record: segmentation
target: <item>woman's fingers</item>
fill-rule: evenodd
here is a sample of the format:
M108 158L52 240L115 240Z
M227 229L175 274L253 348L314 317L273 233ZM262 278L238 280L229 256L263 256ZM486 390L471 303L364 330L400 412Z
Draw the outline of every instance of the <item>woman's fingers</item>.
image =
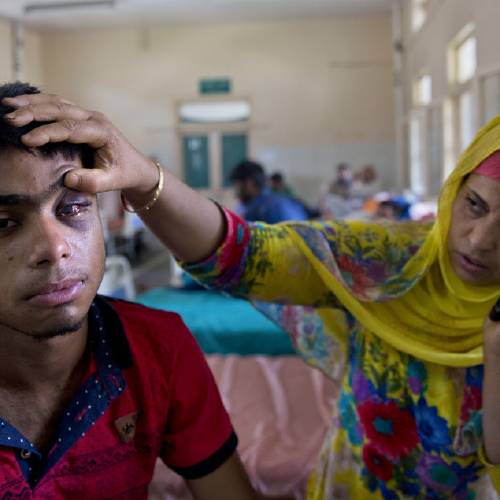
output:
M30 104L20 107L5 116L13 125L20 127L26 125L32 121L43 122L48 122L66 120L80 120L84 121L92 118L92 113L77 106L65 103L55 103L46 102L38 104Z
M21 140L27 147L36 148L51 143L69 142L75 144L86 144L94 149L94 169L75 170L67 174L66 183L67 187L77 190L95 193L113 190L134 189L140 193L151 186L151 163L135 149L102 113L95 111L88 111L56 95L35 94L2 99L2 104L14 110L4 117L14 126L21 127L35 121L37 126L22 136Z
M27 94L14 97L5 97L2 101L6 106L10 106L16 108L33 104L40 104L51 103L56 104L60 103L65 104L73 104L72 102L59 96L51 94L41 94Z
M76 144L87 144L93 148L97 149L107 145L109 138L109 131L105 125L92 119L87 121L68 119L38 126L28 133L22 136L22 140L25 145L29 147L39 147L51 142L61 142L65 141Z
M116 183L116 176L110 171L106 169L86 169L82 168L69 171L65 176L64 181L65 185L70 189L94 194L102 192L112 191L120 187Z

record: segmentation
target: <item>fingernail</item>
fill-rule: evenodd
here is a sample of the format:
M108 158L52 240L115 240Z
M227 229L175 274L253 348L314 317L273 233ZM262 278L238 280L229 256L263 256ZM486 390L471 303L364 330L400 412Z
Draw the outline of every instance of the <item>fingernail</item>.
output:
M71 187L76 187L79 185L80 181L80 177L76 174L72 172L69 172L65 175L64 180L66 186Z
M12 112L10 113L9 113L3 116L6 118L9 119L14 119L16 116L16 112Z

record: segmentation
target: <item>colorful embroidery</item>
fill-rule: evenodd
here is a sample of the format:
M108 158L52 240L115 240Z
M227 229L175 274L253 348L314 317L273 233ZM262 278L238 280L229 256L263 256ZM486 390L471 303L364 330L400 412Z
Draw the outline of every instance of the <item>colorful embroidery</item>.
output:
M196 278L211 287L215 286L231 294L258 300L256 306L290 333L295 346L306 362L321 369L341 385L335 422L309 483L307 500L325 500L333 498L385 498L473 499L478 491L484 491L485 470L477 458L482 439L481 414L482 367L452 368L419 360L394 348L364 328L320 280L314 279L315 273L309 260L303 257L289 241L286 226L247 225L230 212L226 212L230 227L238 227L238 237L228 237L211 262L209 271L206 264L188 267ZM310 250L333 275L339 277L360 300L383 301L408 289L413 284L401 278L401 271L410 258L418 251L428 229L410 224L398 227L399 245L394 244L393 226L371 231L367 225L362 245L350 232L346 223L305 224L297 223L292 226L307 244ZM300 276L302 287L287 287L287 277Z

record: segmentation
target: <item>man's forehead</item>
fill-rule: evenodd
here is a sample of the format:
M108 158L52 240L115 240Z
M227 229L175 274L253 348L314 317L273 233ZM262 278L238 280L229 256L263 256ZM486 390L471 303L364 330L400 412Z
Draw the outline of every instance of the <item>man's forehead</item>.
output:
M14 150L9 150L4 153L0 154L0 194L29 194L34 195L43 192L59 183L59 187L63 188L63 175L68 171L78 166L75 160L68 160L63 158L62 155L45 156L39 153L32 153L28 151Z

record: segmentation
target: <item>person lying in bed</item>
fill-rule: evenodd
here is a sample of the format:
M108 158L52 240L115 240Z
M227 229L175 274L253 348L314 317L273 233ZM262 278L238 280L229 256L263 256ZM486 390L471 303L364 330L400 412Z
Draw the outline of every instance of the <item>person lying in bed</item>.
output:
M157 457L185 478L196 499L256 499L236 454L237 439L204 356L178 316L126 302L111 300L96 295L104 270L104 241L95 195L68 189L63 182L66 173L106 162L106 152L101 147L96 153L86 145L60 141L30 146L20 139L35 134L50 134L51 126L36 127L50 120L55 105L62 112L66 105L38 94L36 88L17 83L0 86L0 98L10 97L0 107L0 286L3 291L0 303L0 488L2 498L115 498L146 499ZM23 107L21 122L9 116L18 95L29 94L34 106ZM92 124L79 121L90 139ZM73 116L80 120L84 112L72 107Z
M257 305L291 332L295 345L306 361L342 382L336 415L317 466L309 481L308 499L359 498L494 498L500 484L500 308L492 309L500 295L500 117L481 130L443 187L436 224L335 222L278 224L247 223L201 196L137 151L102 114L91 112L54 96L26 96L6 101L18 110L8 119L20 127L34 120L49 122L23 136L23 143L36 148L51 142L87 143L96 150L94 168L70 170L65 176L66 187L87 193L119 189L128 208L136 211L195 276L207 284L238 296L271 302L271 306Z

